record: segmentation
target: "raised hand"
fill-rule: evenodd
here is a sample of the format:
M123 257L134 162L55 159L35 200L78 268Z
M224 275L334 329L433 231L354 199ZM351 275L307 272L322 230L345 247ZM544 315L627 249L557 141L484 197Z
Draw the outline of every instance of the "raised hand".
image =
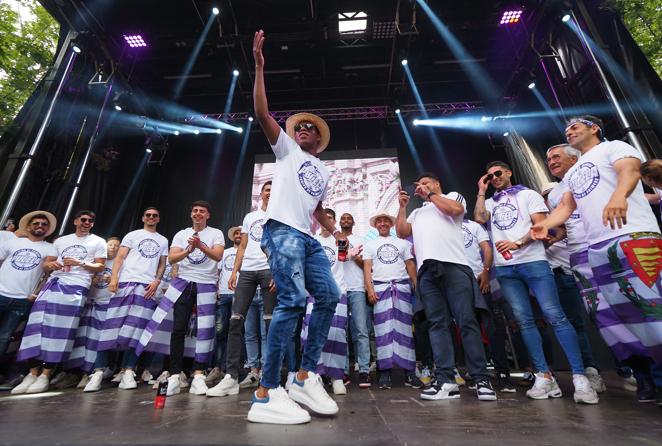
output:
M262 52L262 48L264 43L265 38L263 30L258 30L255 34L253 44L253 53L256 67L264 67L264 57Z

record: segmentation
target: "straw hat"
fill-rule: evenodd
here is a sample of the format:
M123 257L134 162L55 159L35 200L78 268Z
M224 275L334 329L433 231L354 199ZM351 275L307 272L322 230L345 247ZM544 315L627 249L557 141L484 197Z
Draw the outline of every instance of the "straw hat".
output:
M238 230L241 232L242 227L240 226L234 226L236 227L232 227L229 229L227 235L228 233L229 240L233 241L234 239L234 233Z
M326 122L320 117L310 113L302 112L290 116L286 121L286 132L291 138L295 139L295 133L294 128L299 122L304 121L312 123L317 129L321 138L319 147L317 153L320 153L326 149L330 140L330 131Z
M383 212L380 212L370 218L369 222L371 226L376 228L375 224L376 220L380 217L384 217L389 218L393 226L394 224L395 226L396 218L392 216L387 213Z
M18 231L20 231L22 235L27 235L27 228L29 223L34 216L41 215L45 216L49 222L49 228L45 235L46 238L51 235L55 231L57 224L57 220L55 216L49 212L40 210L36 210L29 213L25 215L20 219L19 224Z

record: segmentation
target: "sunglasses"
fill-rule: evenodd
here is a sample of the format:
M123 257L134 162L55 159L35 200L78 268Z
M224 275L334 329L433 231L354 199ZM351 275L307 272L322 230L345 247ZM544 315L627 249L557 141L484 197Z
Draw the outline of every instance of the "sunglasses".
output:
M499 178L500 177L502 176L504 172L500 170L487 175L486 179L485 177L484 183L486 183L490 181L495 177Z
M143 215L147 218L158 218L159 216L159 214L155 213L146 213Z
M50 225L50 223L46 221L47 222L33 222L32 221L31 226L38 226L49 227Z
M93 218L89 218L81 217L80 219L79 217L79 221L83 223L94 223L95 221L95 219Z
M294 126L294 131L298 133L299 132L304 129L308 131L315 129L317 132L317 128L311 123L299 123Z

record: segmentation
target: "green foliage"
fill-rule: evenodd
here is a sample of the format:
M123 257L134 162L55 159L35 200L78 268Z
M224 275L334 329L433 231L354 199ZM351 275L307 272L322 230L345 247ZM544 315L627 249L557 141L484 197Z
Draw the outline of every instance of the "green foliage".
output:
M52 65L59 35L59 25L51 15L35 0L18 0L14 3L19 3L31 13L22 21L14 6L5 1L0 0L0 135L8 128L16 115L32 93L36 85Z
M659 76L662 77L662 3L658 0L607 0L607 5L612 7L619 12L626 26Z

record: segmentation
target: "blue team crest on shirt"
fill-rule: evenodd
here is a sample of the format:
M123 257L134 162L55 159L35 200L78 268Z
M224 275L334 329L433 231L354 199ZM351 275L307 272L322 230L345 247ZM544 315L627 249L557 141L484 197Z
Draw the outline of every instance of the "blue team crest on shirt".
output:
M187 257L187 258L191 264L198 265L203 263L207 261L207 257L200 249L196 248L195 250L190 253ZM205 243L201 241L201 244L207 247Z
M100 289L104 289L108 287L109 283L108 283L104 280L98 280L94 285L95 288ZM108 276L112 275L112 269L110 268L104 268L104 272L97 273L98 279L103 279L107 274Z
M336 262L336 251L331 248L327 246L323 246L324 250L327 257L332 267Z
M236 257L236 254L231 254L227 256L223 262L223 269L231 272L233 269Z
M470 247L473 243L474 237L470 230L464 225L462 225L464 241L464 247L466 248Z
M579 212L576 211L574 212L570 215L570 219L579 219L581 217L579 213Z
M305 161L300 167L298 171L298 177L301 185L307 193L316 198L319 198L323 193L325 186L322 175L318 168L309 161Z
M507 230L515 226L518 220L518 213L517 208L513 205L509 203L500 203L493 209L492 214L492 220L494 224L498 229L503 230Z
M41 262L41 254L37 251L33 249L26 248L24 249L20 249L14 252L10 259L10 263L12 267L20 271L28 271L33 269L37 267Z
M155 240L151 239L143 239L138 246L138 250L143 257L148 258L153 258L159 255L160 250L160 246Z
M249 231L249 235L251 239L257 242L261 242L263 231L264 219L258 219L251 224Z
M600 180L600 174L596 165L590 162L584 162L577 167L571 174L568 181L568 185L575 198L583 198L590 194L597 186Z
M77 259L83 261L87 256L87 250L84 246L80 245L71 245L64 249L61 254L61 258L68 257Z
M399 256L399 252L397 247L389 243L387 243L380 246L377 251L377 257L381 263L386 264L392 264L397 262Z

